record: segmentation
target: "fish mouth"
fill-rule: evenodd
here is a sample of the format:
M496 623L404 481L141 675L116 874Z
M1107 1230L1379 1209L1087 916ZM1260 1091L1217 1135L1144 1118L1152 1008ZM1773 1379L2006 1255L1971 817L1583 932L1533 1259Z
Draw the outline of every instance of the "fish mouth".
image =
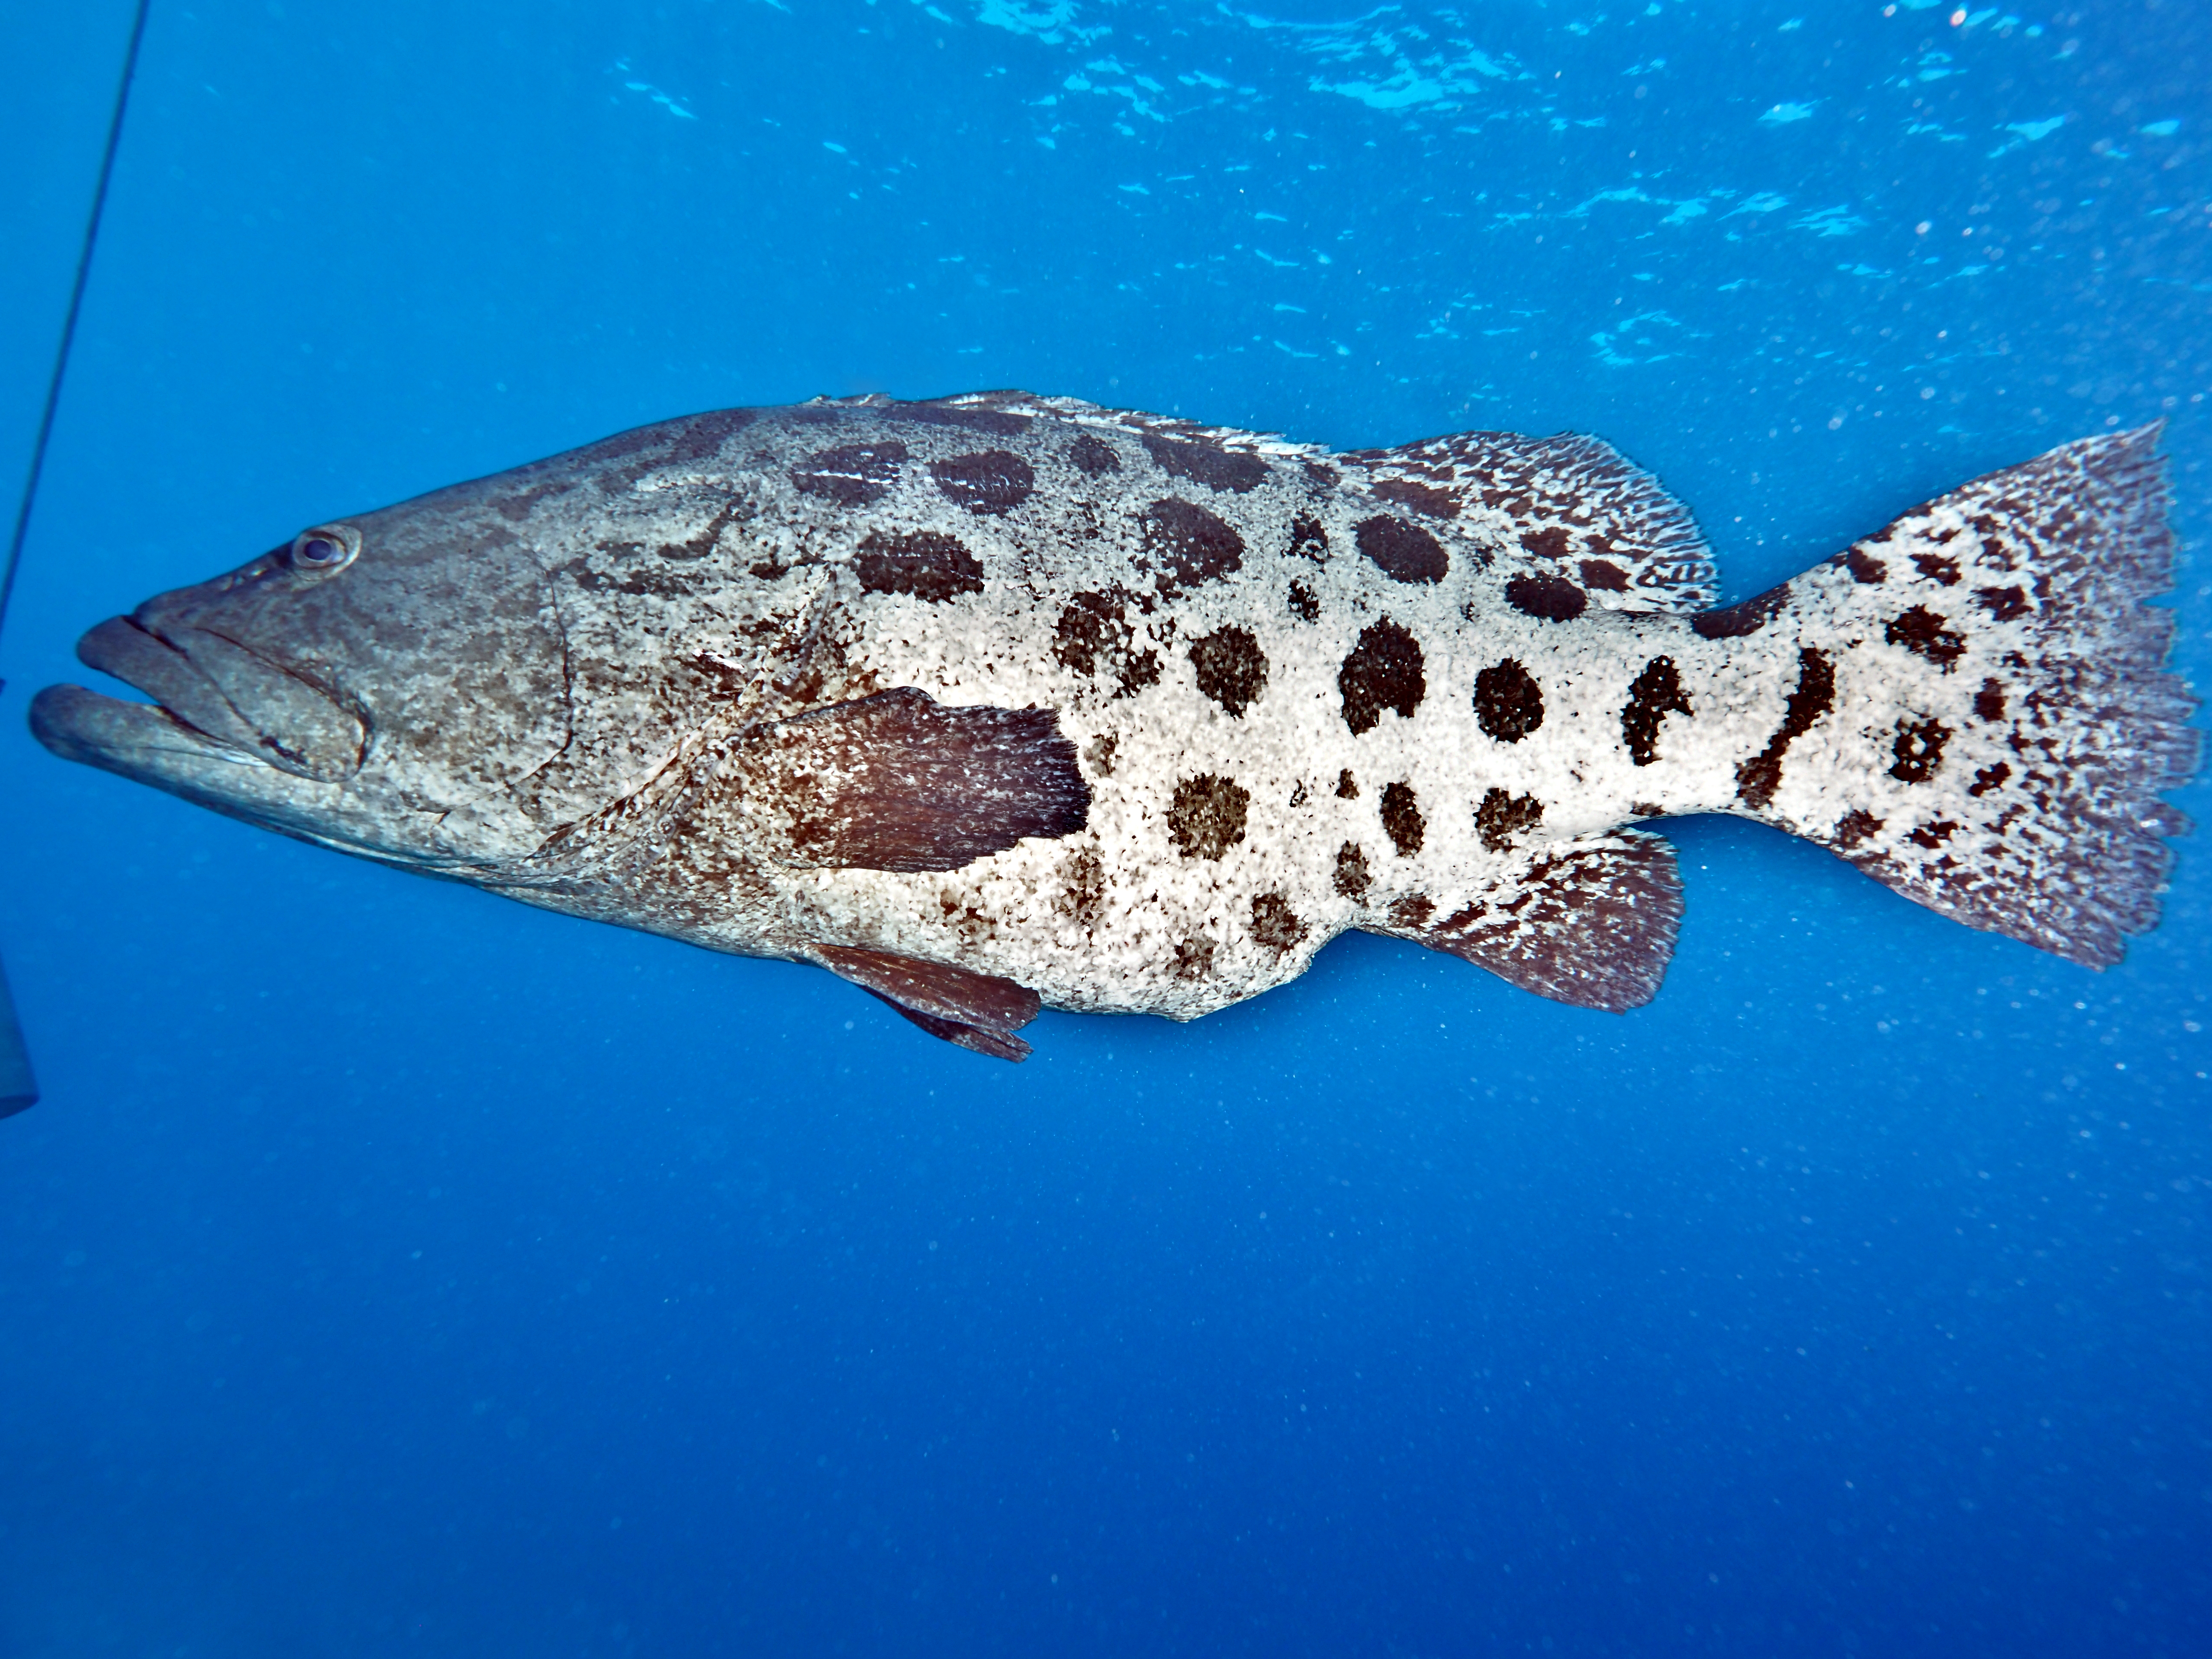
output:
M224 635L179 624L152 629L136 617L117 617L90 629L77 643L80 660L136 688L154 701L137 703L69 684L47 687L33 700L29 718L33 735L56 754L143 781L234 815L270 823L314 811L309 802L341 788L360 771L368 739L364 722L321 690Z

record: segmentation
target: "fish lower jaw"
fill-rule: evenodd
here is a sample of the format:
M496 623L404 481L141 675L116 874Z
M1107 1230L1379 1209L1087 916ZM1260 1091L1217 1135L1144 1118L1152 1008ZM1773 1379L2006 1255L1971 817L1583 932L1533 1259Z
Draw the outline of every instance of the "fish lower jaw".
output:
M33 700L28 720L34 738L56 755L166 788L186 774L210 766L244 768L275 773L279 769L262 757L204 732L160 705L122 700L68 684L44 688Z
M234 744L207 735L159 705L125 701L71 684L46 687L33 699L28 719L33 735L52 753L162 790L203 806L318 846L423 873L476 879L474 872L443 868L434 854L391 844L390 838L377 835L345 784L303 776Z

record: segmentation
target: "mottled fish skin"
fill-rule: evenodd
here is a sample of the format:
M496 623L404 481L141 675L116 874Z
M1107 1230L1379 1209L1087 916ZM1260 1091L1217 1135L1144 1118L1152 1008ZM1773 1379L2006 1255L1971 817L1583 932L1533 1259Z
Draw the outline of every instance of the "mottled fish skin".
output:
M1712 567L1686 512L1595 440L1474 433L1342 456L1281 441L1010 392L903 404L878 397L689 416L308 532L222 580L165 594L88 634L82 654L157 696L161 709L52 687L33 714L48 746L307 840L713 948L830 966L940 1036L1012 1059L1036 1006L1197 1017L1291 980L1346 927L1396 934L1464 956L1543 995L1617 1011L1650 1000L1672 951L1680 895L1666 843L1629 825L1685 812L1735 811L1820 841L1918 902L2094 964L2152 924L2179 815L2155 798L2195 768L2190 700L2160 668L2172 623L2138 601L2163 587L2172 552L2154 429L2081 442L1953 492L1771 594L1714 612Z

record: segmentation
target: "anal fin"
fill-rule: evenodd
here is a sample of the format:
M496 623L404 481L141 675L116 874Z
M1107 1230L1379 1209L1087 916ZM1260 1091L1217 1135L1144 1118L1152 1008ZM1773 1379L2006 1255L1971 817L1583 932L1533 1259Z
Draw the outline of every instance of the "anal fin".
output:
M1577 1006L1624 1013L1655 997L1675 946L1682 909L1681 888L1672 848L1664 839L1632 830L1619 830L1540 850L1520 876L1500 884L1443 921L1412 936L1430 947L1462 957L1534 994Z
M977 973L953 965L858 947L817 946L817 955L834 973L873 994L927 1033L975 1052L1018 1063L1032 1052L1030 1045L1012 1033L1035 1018L1042 1007L1038 994L1005 978Z

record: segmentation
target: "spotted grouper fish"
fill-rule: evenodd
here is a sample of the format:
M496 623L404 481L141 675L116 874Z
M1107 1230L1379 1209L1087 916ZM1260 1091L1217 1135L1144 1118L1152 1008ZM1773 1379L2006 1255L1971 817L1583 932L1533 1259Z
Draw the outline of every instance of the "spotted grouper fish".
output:
M148 693L151 705L58 685L36 699L33 729L49 748L304 841L720 951L817 964L877 995L932 1035L1012 1060L1039 1007L1195 1018L1287 981L1349 927L1413 939L1564 1003L1624 1012L1655 996L1676 938L1682 894L1668 842L1632 825L1685 813L1733 812L1813 840L1910 900L2085 964L2106 965L2154 921L2180 814L2157 799L2194 770L2193 702L2162 667L2174 619L2140 601L2166 587L2172 550L2155 428L2081 441L1932 500L1784 586L1717 610L1712 563L1687 511L1601 441L1477 431L1353 453L1024 393L910 402L867 397L678 418L392 507L318 524L223 577L163 594L84 635L81 659Z

